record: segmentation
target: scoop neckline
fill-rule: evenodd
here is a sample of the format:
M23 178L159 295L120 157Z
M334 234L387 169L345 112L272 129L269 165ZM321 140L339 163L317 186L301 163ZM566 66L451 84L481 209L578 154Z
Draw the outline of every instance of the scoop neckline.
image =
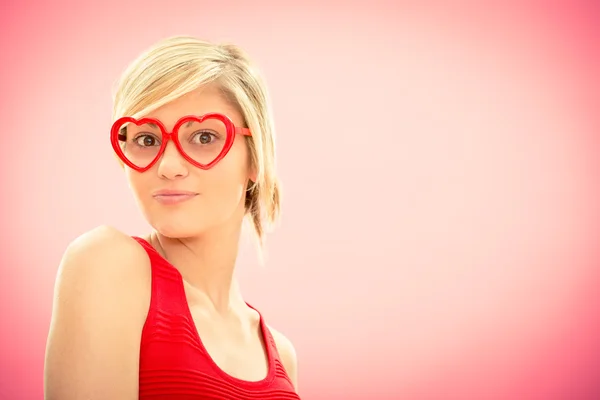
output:
M144 245L150 250L168 267L173 269L181 285L180 295L185 307L185 317L188 318L192 326L194 339L201 350L206 354L206 358L211 366L220 376L234 384L252 388L264 386L271 383L275 375L275 366L273 350L270 338L270 334L262 315L255 307L244 301L247 306L259 314L259 319L260 331L267 355L268 365L267 375L262 379L254 381L238 378L223 370L214 360L204 345L201 338L191 312L185 291L184 282L183 277L178 269L173 265L155 249L153 245L143 238L134 236L134 239L141 240Z

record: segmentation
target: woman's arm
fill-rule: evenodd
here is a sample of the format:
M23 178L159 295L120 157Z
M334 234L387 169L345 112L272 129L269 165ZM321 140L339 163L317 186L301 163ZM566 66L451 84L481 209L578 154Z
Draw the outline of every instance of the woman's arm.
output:
M45 400L98 399L132 400L138 398L140 336L149 305L150 289L150 268L145 252L134 240L112 228L100 227L75 240L68 248L59 267L55 288L52 316L46 351L44 378Z

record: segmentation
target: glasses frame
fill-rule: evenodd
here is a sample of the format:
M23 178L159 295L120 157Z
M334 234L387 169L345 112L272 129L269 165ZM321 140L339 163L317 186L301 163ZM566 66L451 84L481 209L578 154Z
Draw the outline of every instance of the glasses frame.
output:
M208 113L200 116L188 115L180 118L174 126L170 133L161 121L154 118L146 118L138 119L126 116L118 119L113 123L111 130L111 144L118 157L129 167L139 172L144 172L151 168L163 155L169 141L172 140L182 157L191 164L200 169L207 170L211 168L226 156L230 150L234 142L236 135L252 136L251 129L237 126L226 116L219 113ZM181 145L178 135L180 127L185 123L192 121L200 123L209 119L215 119L225 124L227 135L224 146L219 154L214 160L207 164L202 164L196 161L186 154ZM120 129L126 123L132 123L138 126L150 123L154 124L159 127L162 135L162 142L158 152L154 159L146 167L139 167L132 163L125 155L121 147L120 140L123 135L120 134Z

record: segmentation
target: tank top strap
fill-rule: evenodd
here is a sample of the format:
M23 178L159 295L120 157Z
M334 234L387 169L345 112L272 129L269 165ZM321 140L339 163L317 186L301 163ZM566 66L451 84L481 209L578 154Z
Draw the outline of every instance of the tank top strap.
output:
M271 369L269 375L276 379L285 381L288 386L293 388L293 383L288 375L278 350L277 345L271 331L268 326L261 312L251 305L246 302L247 305L258 313L260 318L260 324L263 335L264 342L267 349L270 369Z
M158 310L169 312L182 314L186 312L186 307L185 292L182 277L178 270L167 262L150 243L143 238L132 236L145 250L150 260L151 268L151 295L150 314L154 313Z
M247 302L246 301L246 305L251 308L258 313L260 320L259 322L264 341L268 351L270 364L271 362L281 363L280 355L279 354L276 343L272 334L261 312L256 308Z

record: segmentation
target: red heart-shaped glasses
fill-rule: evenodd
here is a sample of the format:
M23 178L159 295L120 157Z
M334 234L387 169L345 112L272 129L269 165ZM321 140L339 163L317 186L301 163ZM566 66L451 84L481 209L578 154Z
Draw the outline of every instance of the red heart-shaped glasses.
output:
M174 127L172 132L168 132L164 125L159 120L152 118L143 118L139 120L131 117L121 117L113 123L111 131L111 143L114 150L121 160L129 167L139 172L143 172L151 168L163 154L169 140L173 140L177 149L186 160L196 167L206 170L212 167L227 155L233 144L237 134L252 136L249 128L237 127L227 116L217 113L211 113L200 116L185 116L178 120Z

